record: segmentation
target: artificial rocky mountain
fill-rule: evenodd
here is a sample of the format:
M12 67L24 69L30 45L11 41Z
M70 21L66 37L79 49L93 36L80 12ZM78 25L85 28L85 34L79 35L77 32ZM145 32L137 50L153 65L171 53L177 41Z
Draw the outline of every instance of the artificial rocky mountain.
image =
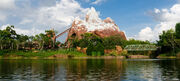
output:
M112 36L115 35L119 35L125 40L126 40L126 36L125 36L124 32L120 31L119 27L115 24L113 20L110 18L109 17L104 20L101 20L99 17L99 15L93 7L87 12L85 19L83 20L79 18L80 17L75 18L74 22L73 22L68 34L68 39L69 39L73 36L74 36L79 39L83 38L82 37L81 35L88 32L88 33L92 33L98 36L103 38L106 37Z

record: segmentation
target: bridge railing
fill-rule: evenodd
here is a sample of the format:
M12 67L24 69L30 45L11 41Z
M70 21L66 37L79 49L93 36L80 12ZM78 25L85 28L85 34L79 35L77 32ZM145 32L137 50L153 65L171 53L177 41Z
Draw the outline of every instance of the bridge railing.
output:
M144 44L135 44L131 45L128 45L124 48L128 51L156 51L158 47L154 45Z

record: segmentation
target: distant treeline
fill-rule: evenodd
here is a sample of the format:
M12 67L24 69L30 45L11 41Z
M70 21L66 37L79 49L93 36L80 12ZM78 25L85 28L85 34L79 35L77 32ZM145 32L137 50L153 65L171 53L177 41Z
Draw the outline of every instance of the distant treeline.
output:
M48 30L44 31L47 33L41 33L37 35L33 36L29 36L21 34L19 34L14 30L14 26L7 26L4 30L0 30L0 50L24 50L39 49L51 49L58 48L58 45L61 43L57 41L54 42L53 38L55 35L55 31L53 30Z
M174 55L180 52L180 23L177 23L175 29L176 30L171 29L166 31L163 31L162 34L159 35L159 39L157 42L153 43L152 43L148 41L143 41L132 39L128 40L124 40L118 35L102 38L98 37L98 36L91 33L86 33L82 35L82 39L78 40L79 39L75 37L71 37L71 39L68 39L68 43L66 45L61 43L60 42L55 40L54 38L56 35L54 30L46 30L45 33L41 33L37 35L33 36L29 36L21 34L16 34L18 33L14 30L14 26L7 26L6 29L2 30L0 30L0 50L29 50L36 49L40 50L55 49L60 47L64 47L68 44L69 46L67 47L72 48L76 48L77 46L83 48L87 48L87 54L90 55L95 52L102 54L104 54L104 49L115 49L115 48L117 45L122 47L123 48L128 45L135 44L153 44L159 47L160 47L160 53L163 53L169 55Z

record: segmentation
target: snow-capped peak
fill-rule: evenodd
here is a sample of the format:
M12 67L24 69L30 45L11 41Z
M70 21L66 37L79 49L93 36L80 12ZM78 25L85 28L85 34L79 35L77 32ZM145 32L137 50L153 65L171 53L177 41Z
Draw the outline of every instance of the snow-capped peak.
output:
M91 7L89 11L87 12L86 17L86 21L89 22L98 22L102 20L99 18L99 14L98 13L95 9L94 7Z
M113 21L110 17L106 18L105 20L101 20L101 18L99 18L99 14L98 13L95 9L94 7L91 7L87 13L86 16L85 20L82 20L78 17L76 17L74 23L75 21L75 26L73 28L77 29L78 31L80 27L85 27L85 30L86 28L88 32L91 31L100 30L104 30L108 29L118 31L120 31L118 27Z

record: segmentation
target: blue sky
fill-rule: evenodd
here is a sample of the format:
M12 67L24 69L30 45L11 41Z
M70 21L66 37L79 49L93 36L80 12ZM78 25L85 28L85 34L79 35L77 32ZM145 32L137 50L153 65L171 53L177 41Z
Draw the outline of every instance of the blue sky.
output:
M99 10L101 14L100 16L103 20L104 19L107 17L110 17L117 23L121 30L125 31L128 36L131 36L138 33L140 30L147 26L149 26L154 27L158 22L159 21L155 21L151 15L149 15L149 12L153 11L156 8L161 9L165 8L169 8L176 3L177 3L177 0L107 0L98 5L93 5L86 3L87 4L82 4L82 6L87 7L94 6L98 12Z
M169 28L174 28L175 23L180 22L180 12L180 7L179 0L1 0L0 3L0 29L3 29L5 26L10 25L15 25L17 31L22 34L32 35L40 33L44 31L45 30L54 28L61 32L70 26L75 17L79 16L82 17L84 16L89 8L94 7L100 14L99 13L100 18L104 19L107 17L111 17L119 27L121 31L125 31L126 34L128 38L134 38L140 40L147 40L154 41L158 39L158 34L164 30L171 29Z

